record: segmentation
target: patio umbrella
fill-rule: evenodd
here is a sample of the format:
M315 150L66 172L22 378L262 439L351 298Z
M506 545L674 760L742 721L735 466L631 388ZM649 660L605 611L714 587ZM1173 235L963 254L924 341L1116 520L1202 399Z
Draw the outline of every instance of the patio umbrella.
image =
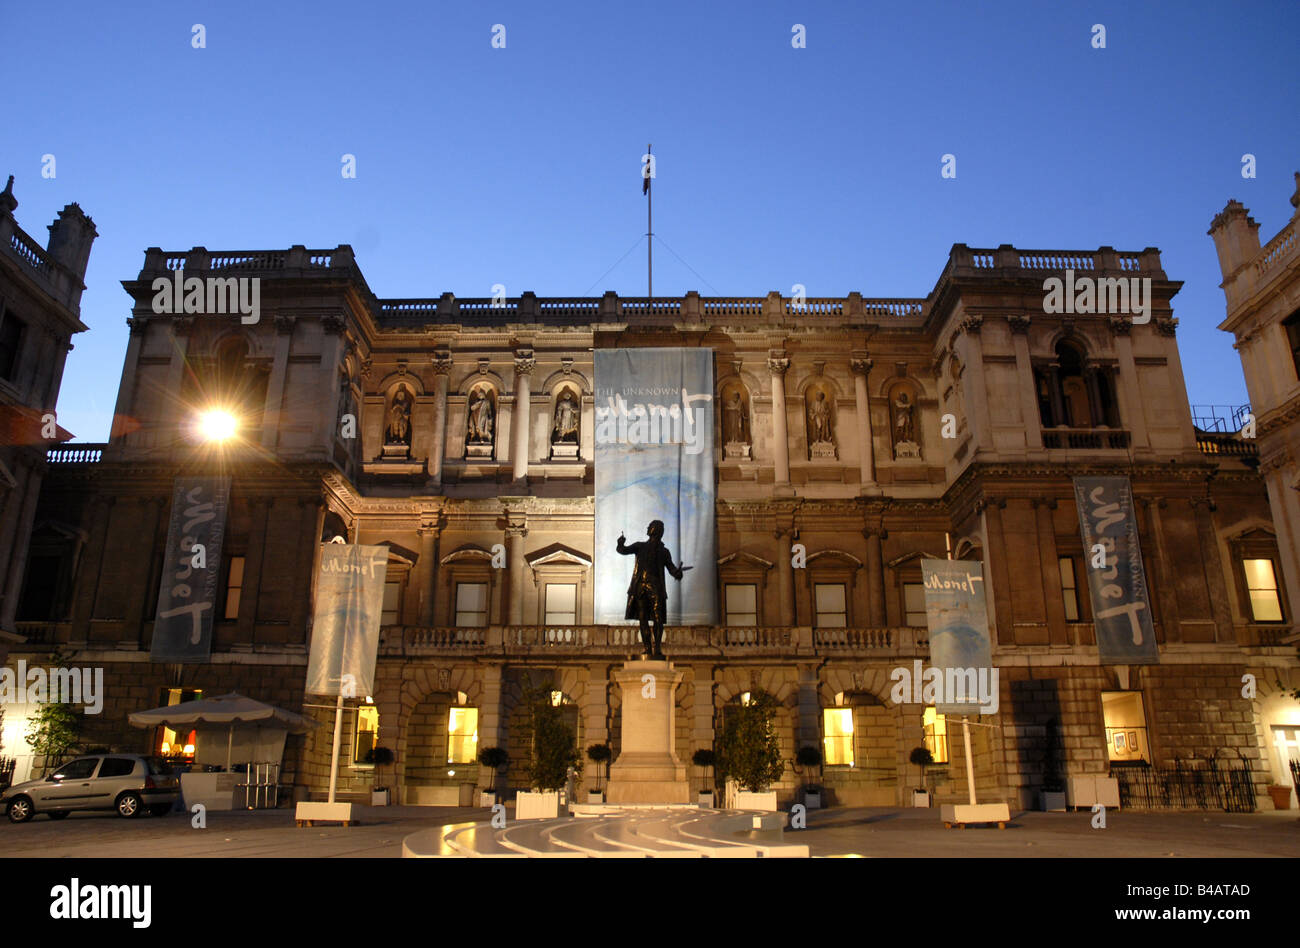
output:
M226 770L230 770L233 735L236 725L279 728L294 734L305 733L320 725L307 717L236 693L135 712L129 715L129 724L142 728L165 726L175 728L200 724L229 724Z

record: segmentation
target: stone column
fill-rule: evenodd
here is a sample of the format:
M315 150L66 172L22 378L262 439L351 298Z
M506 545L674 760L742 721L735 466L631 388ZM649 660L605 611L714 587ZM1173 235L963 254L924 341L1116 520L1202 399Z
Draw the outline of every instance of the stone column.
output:
M415 574L415 580L418 591L418 625L428 628L434 624L433 611L435 596L435 580L440 528L435 514L422 516L419 530L420 548Z
M773 431L774 438L773 451L775 470L774 478L777 488L789 488L789 451L784 377L791 361L783 356L773 356L768 359L768 366L772 376L772 397Z
M1139 379L1135 363L1130 335L1132 325L1130 316L1110 317L1109 322L1116 348L1119 364L1119 373L1117 398L1126 408L1124 421L1130 432L1132 448L1141 450L1150 449Z
M23 485L22 492L23 501L21 507L15 511L16 535L17 542L13 546L7 567L7 581L4 589L3 610L0 620L0 629L11 630L15 628L17 606L21 594L32 530L34 523L42 478L35 464L25 467L20 476Z
M504 719L502 712L502 666L495 664L482 666L482 691L479 701L479 717L478 726L480 750L497 746L505 746ZM480 765L478 784L480 790L495 784L497 777ZM526 766L527 762L515 762Z
M1012 607L1010 581L1008 570L1012 565L1007 560L1008 549L1002 522L1002 510L1006 504L1006 499L984 498L976 502L976 510L982 513L985 537L984 554L986 593L986 604L993 647L1014 645Z
M850 363L854 378L856 406L858 425L860 464L860 477L863 490L874 492L877 488L875 479L874 448L867 379L873 363L864 353L855 353Z
M446 450L447 404L449 377L452 361L449 353L439 352L434 355L432 364L435 375L435 411L433 435L430 449L429 470L431 480L435 483L441 484L442 468Z
M191 408L183 404L180 394L184 391L185 370L188 358L188 344L195 317L171 317L172 342L171 357L167 372L167 391L172 396L165 400L160 413L169 420L173 430L169 432L155 433L149 447L167 447L179 441L184 430L193 420L185 415Z
M69 637L71 642L88 642L90 624L96 600L109 533L112 509L115 499L112 495L99 495L92 497L88 504L89 540L79 564L77 582L73 593L74 601L70 615L71 625ZM171 564L163 563L164 577Z
M810 745L821 750L820 707L817 666L810 663L801 663L797 666L798 682L798 744L797 748Z
M237 619L237 630L236 641L243 643L252 643L255 637L254 626L256 620L261 581L265 567L265 551L268 522L273 514L273 502L270 498L256 497L250 500L250 533L245 561L244 580ZM219 588L214 618L219 622L223 616L224 603L221 599ZM220 568L220 564L209 564L211 568ZM217 632L214 627L214 646Z
M113 417L110 442L120 442L126 438L126 420L133 413L135 394L139 378L138 362L148 325L148 318L138 316L127 319L130 336Z
M1036 386L1029 349L1027 336L1030 319L1027 315L1008 317L1015 352L1017 376L1019 383L1022 416L1024 420L1027 449L1038 450L1042 448L1041 420Z
M580 743L580 750L585 761L585 748L593 744L608 744L610 735L608 729L608 689L607 666L603 664L592 664L587 667L587 677L585 699L582 706L584 735ZM599 781L608 776L605 771L608 764L603 766L587 761L585 766L583 782L588 788L595 790Z
M268 384L264 409L261 442L264 447L273 449L277 443L282 411L288 359L291 345L294 322L290 316L276 316L273 321L275 330L274 360Z
M514 365L515 371L515 391L514 410L512 418L512 444L513 478L516 482L527 480L530 441L529 434L531 419L531 375L535 367L535 360L531 349L519 349L516 354Z
M1210 602L1217 628L1216 641L1235 643L1235 632L1229 605L1229 595L1224 575L1222 558L1218 554L1217 532L1214 521L1214 507L1203 498L1191 498L1191 503L1195 517L1202 556L1202 564L1210 597Z
M982 316L967 316L960 325L964 346L965 373L970 377L964 391L969 402L968 423L972 428L972 454L982 449L986 451L993 449L988 401L988 391L985 383L982 347L978 338L982 324Z
M1031 505L1034 509L1045 609L1045 618L1048 628L1048 644L1062 646L1072 644L1066 625L1059 560L1057 554L1053 514L1058 502L1053 498L1031 498ZM1086 575L1078 575L1076 579L1076 593L1081 605L1083 596L1087 595Z
M524 625L523 608L524 580L524 539L527 535L526 518L525 513L507 513L506 542L507 549L508 595L508 610L507 625Z
M781 625L787 627L795 626L796 620L796 611L794 607L794 584L791 545L792 546L793 529L788 526L773 531L777 542L777 549L779 610L779 620Z
M867 575L868 605L869 625L874 628L883 628L888 624L886 604L886 594L883 567L883 552L882 541L887 532L882 529L869 527L863 530L866 541L866 558L865 563Z

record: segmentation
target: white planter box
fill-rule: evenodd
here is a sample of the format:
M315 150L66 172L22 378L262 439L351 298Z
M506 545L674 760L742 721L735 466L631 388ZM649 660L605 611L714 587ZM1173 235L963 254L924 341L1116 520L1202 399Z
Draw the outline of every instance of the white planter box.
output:
M483 791L479 793L479 807L484 808L491 808L497 803L497 796L495 792Z
M389 806L389 792L386 788L381 790L372 790L371 797L371 806Z
M756 792L752 791L738 790L736 794L736 808L742 810L777 811L776 791Z
M1119 808L1118 779L1097 775L1089 775L1078 777L1070 777L1067 786L1068 803L1070 807L1083 807L1090 808L1097 803L1109 808Z
M807 810L820 809L822 805L822 797L820 793L804 793L803 797L805 806Z
M913 808L928 808L930 805L930 796L928 792L917 792L913 791Z
M516 812L515 816L516 820L531 819L553 819L559 816L559 792L519 792L516 796Z
M711 792L703 792L703 791L698 794L698 807L710 809L714 807L714 794Z
M587 796L587 802L590 804L600 804L604 802L604 794L600 791L588 791Z
M1040 808L1044 811L1066 811L1066 794L1063 792L1054 792L1040 791Z

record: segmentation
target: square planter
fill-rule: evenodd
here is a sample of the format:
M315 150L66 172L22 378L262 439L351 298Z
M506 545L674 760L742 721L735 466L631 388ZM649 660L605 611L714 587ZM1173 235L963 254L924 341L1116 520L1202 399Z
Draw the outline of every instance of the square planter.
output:
M604 801L604 795L602 791L587 791L587 804L602 804Z
M700 791L698 795L698 804L700 808L705 808L710 809L714 807L714 794L711 792Z
M1066 795L1063 791L1059 792L1040 791L1040 808L1044 811L1055 811L1062 812L1066 810Z
M390 796L388 788L382 789L373 789L371 793L371 806L388 806Z
M1289 786L1277 785L1271 785L1266 789L1272 800L1275 810L1288 810L1291 806L1291 789Z
M913 791L913 808L929 808L930 804L930 793L923 791Z
M822 797L821 793L809 793L805 792L803 795L804 804L807 810L820 809L822 805Z
M736 794L736 808L742 810L777 811L776 791L756 792L752 791L738 790Z
M559 816L559 800L560 794L556 792L528 792L522 791L516 794L516 812L515 816L516 820L531 819L553 819Z
M497 803L497 795L495 791L480 791L479 796L479 808L491 808Z

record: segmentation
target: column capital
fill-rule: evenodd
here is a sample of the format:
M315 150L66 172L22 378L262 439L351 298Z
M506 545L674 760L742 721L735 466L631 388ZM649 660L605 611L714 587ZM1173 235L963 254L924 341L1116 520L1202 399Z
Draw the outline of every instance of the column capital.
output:
M531 375L535 368L536 362L534 355L534 350L530 348L520 348L515 351L514 364L514 371L517 376Z
M853 374L865 377L871 370L873 366L873 360L869 358L865 352L859 352L855 351L850 360L850 367Z
M1132 325L1131 317L1123 316L1110 316L1107 320L1108 326L1110 330L1114 335L1121 336L1130 336Z
M282 314L278 314L273 317L273 324L275 332L279 334L287 334L292 332L295 322L294 318Z
M1171 337L1175 336L1177 327L1179 322L1178 318L1171 318L1167 319L1157 319L1155 322L1155 328L1160 335Z
M1013 334L1024 335L1028 333L1030 322L1030 316L1021 314L1014 314L1007 317L1008 324Z
M431 358L431 367L435 375L448 375L454 362L453 361L449 351L436 351Z
M126 322L129 328L129 335L134 336L145 334L149 321L148 317L138 316L127 318Z
M344 331L346 324L344 319L338 315L328 315L321 318L321 325L323 329L327 334L336 335L341 335Z
M970 315L963 319L959 327L960 331L972 334L979 334L982 326L983 317L978 315Z
M770 355L767 360L768 370L775 376L783 376L788 369L790 364L789 358L783 356L772 356Z
M195 318L192 316L174 316L172 319L172 329L174 336L181 337L188 337L195 327Z

